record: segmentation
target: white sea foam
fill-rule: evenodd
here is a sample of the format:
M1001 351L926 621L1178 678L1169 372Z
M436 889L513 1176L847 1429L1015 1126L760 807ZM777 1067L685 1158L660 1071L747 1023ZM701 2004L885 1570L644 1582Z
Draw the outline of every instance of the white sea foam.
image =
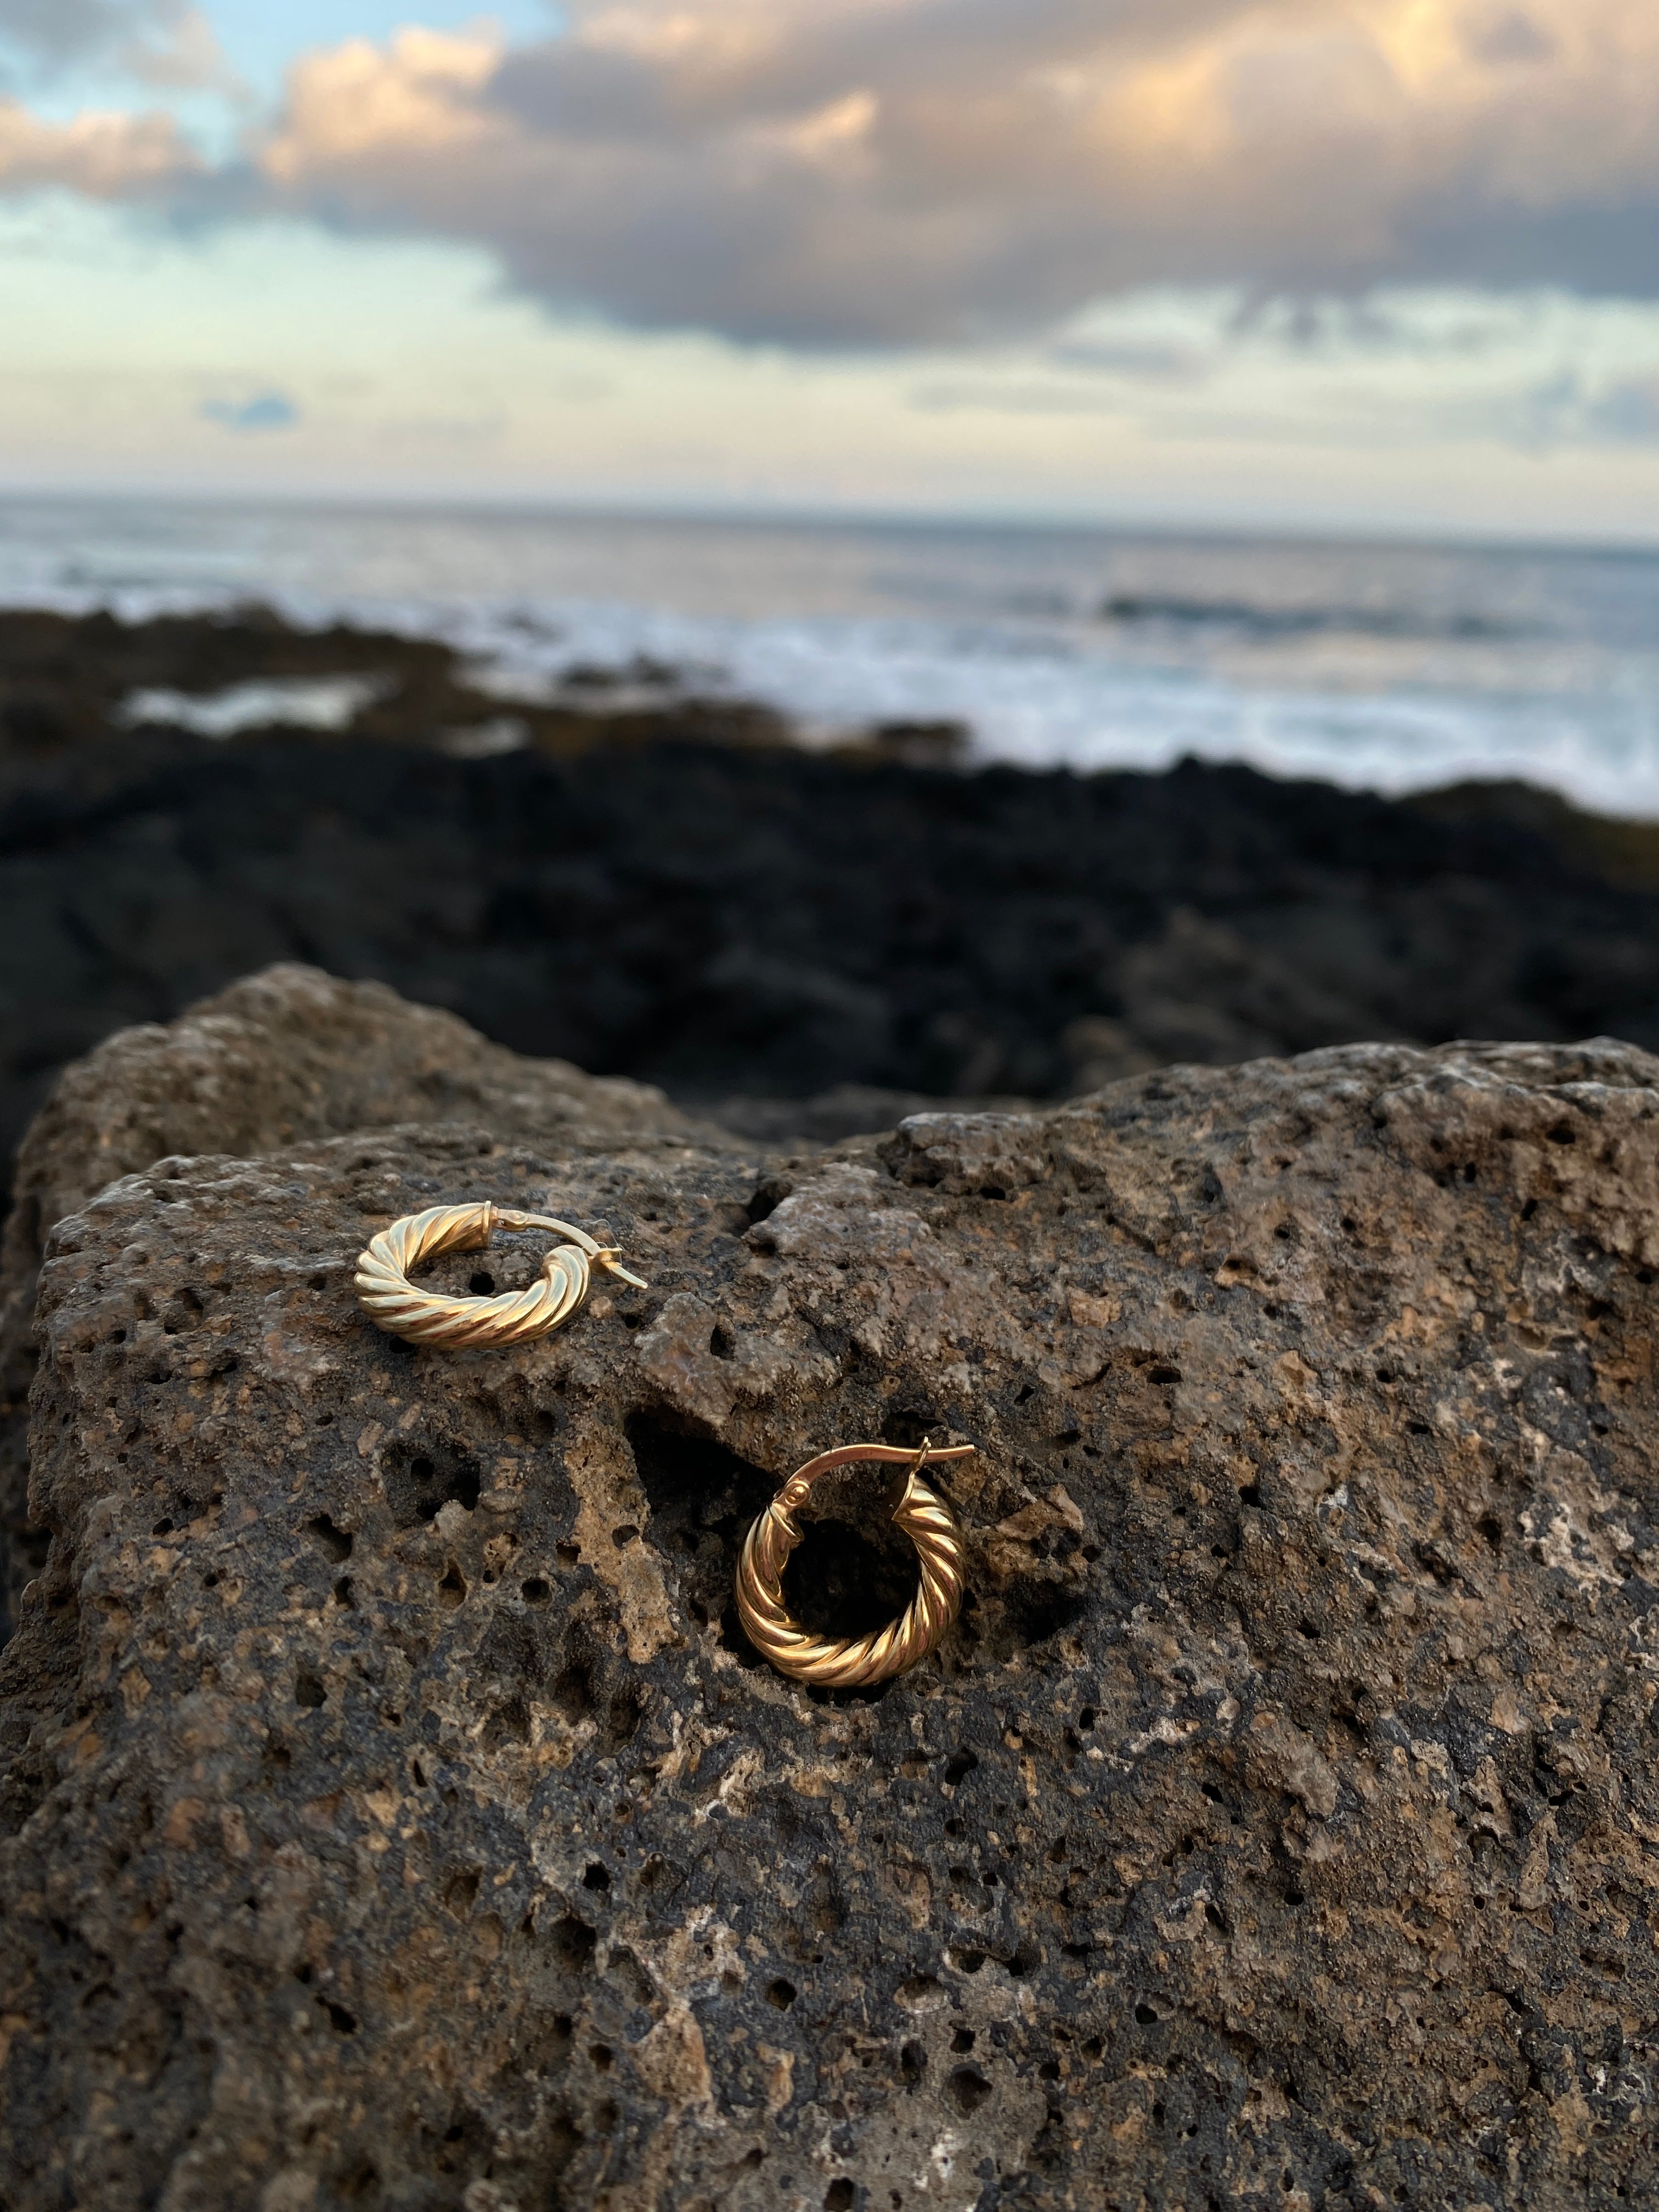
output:
M131 725L154 723L171 724L210 739L225 740L251 730L278 723L295 727L337 732L347 729L362 708L383 695L385 685L378 677L345 676L256 679L239 683L209 695L190 695L163 688L139 689L123 703L122 719Z
M549 694L585 668L632 669L630 697L672 668L681 688L762 699L790 714L810 744L883 721L961 721L977 758L1039 768L1165 767L1186 755L1395 793L1474 777L1522 777L1610 812L1659 817L1659 559L1567 552L1326 546L1029 530L469 514L420 515L15 500L0 505L0 601L141 616L259 599L307 625L340 619L447 639L481 665L502 702Z

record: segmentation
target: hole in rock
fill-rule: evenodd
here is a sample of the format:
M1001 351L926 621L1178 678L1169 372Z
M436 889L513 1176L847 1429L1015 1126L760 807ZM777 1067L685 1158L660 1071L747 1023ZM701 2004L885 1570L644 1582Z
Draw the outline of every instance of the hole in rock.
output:
M976 2039L975 2032L965 2028L958 2028L952 2033L951 2049L954 2054L962 2055L973 2051Z
M944 1783L953 1788L960 1784L969 1773L977 1768L980 1763L978 1757L970 1750L962 1747L947 1762L944 1773Z
M746 1528L774 1494L781 1478L766 1474L712 1439L652 1413L636 1412L625 1422L625 1432L651 1514L645 1536L655 1552L673 1562L687 1608L709 1620L730 1612L733 1626L728 1646L746 1661L756 1658L735 1622L735 1607L729 1603L738 1554Z
M446 1504L455 1502L471 1513L477 1506L482 1486L480 1470L475 1460L459 1447L438 1440L418 1444L398 1438L386 1451L380 1472L396 1527L407 1529L432 1521Z
M920 1447L924 1439L931 1436L939 1440L943 1425L925 1408L910 1405L891 1408L883 1420L880 1440L889 1444L913 1449Z
M845 2176L830 2182L823 2200L824 2212L853 2212L857 2202L856 2185Z
M798 1993L795 1985L784 1978L776 1978L769 1983L765 1992L768 2002L779 2009L787 2009L794 2003Z
M528 1705L521 1697L514 1697L491 1711L483 1732L483 1747L487 1751L495 1751L507 1742L529 1743L532 1734L532 1721Z
M443 1893L445 1905L458 1917L463 1917L470 1911L478 1893L482 1877L481 1870L477 1869L461 1869L449 1877Z
M1087 1612L1090 1595L1088 1583L1075 1584L1033 1576L1016 1577L1005 1588L1000 1605L1000 1625L988 1618L985 1642L990 1656L1010 1658L1018 1649L1038 1644L1079 1622Z
M324 1705L326 1696L325 1687L318 1675L310 1670L301 1668L296 1673L295 1686L295 1704L301 1708L315 1710Z
M591 1891L605 1892L611 1887L611 1879L608 1870L602 1863L595 1862L587 1866L582 1876L583 1886Z
M488 1297L495 1296L496 1287L495 1276L488 1271L481 1269L474 1272L469 1278L468 1287L469 1292L475 1296Z
M946 2081L946 2095L956 2110L964 2117L972 2116L992 2094L991 2085L976 2068L964 2065L953 2069Z
M554 1923L549 1931L549 1944L552 1957L558 1965L572 1974L584 1973L591 1967L597 1946L596 1931L573 1915L566 1915Z
M684 1887L684 1876L677 1868L659 1856L653 1855L641 1869L638 1878L640 1887L648 1894L658 1896L670 1896Z
M900 2055L900 2073L907 2088L914 2089L919 2085L926 2071L927 2062L925 2051L919 2043L912 2041L905 2044L902 2048Z
M809 1631L826 1636L858 1636L879 1629L905 1609L916 1590L915 1550L887 1517L886 1498L891 1477L888 1470L855 1468L820 1486L812 1504L824 1518L804 1519L805 1538L788 1562L782 1579L786 1601L797 1620Z
M352 1534L339 1528L327 1513L317 1515L306 1523L307 1529L327 1558L337 1564L343 1562L351 1555L354 1540Z
M769 1218L784 1200L791 1194L793 1186L786 1181L772 1177L760 1184L749 1200L745 1210L749 1225L754 1226Z
M468 1586L457 1565L453 1560L447 1564L446 1571L438 1585L439 1602L447 1609L456 1608L463 1602L467 1594Z
M577 1723L589 1717L596 1711L599 1702L592 1666L586 1652L573 1641L573 1650L551 1685L551 1700L570 1722Z
M521 1594L526 1602L532 1606L543 1607L550 1604L551 1593L550 1583L540 1577L531 1577L521 1583Z

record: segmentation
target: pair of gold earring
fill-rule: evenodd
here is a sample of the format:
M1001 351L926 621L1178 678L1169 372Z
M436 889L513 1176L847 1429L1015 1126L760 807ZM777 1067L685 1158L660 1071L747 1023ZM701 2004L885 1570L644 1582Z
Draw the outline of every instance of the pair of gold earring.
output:
M810 1684L836 1687L866 1687L910 1669L939 1643L957 1615L964 1586L963 1530L947 1505L920 1476L927 1462L965 1458L974 1445L933 1449L926 1438L919 1449L864 1443L836 1447L809 1461L787 1480L747 1533L736 1572L735 1592L739 1618L755 1648L781 1674ZM357 1261L356 1285L361 1304L377 1327L415 1343L453 1350L496 1347L531 1341L564 1324L587 1302L595 1267L641 1290L648 1285L621 1264L621 1253L557 1218L484 1202L433 1208L399 1219L374 1237ZM818 1637L796 1621L783 1599L782 1573L805 1533L797 1516L819 1478L860 1462L902 1465L908 1470L896 1486L890 1518L917 1550L919 1588L905 1612L879 1631L850 1640ZM536 1283L522 1291L453 1297L416 1287L410 1274L424 1259L485 1248L496 1228L550 1230L570 1240L546 1253Z

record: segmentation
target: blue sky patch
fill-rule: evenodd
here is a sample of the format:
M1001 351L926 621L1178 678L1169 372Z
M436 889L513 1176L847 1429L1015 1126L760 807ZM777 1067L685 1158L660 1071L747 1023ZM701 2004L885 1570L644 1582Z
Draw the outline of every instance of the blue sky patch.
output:
M300 410L294 402L278 390L266 390L244 400L211 399L204 402L199 411L203 416L236 432L255 432L289 428L299 421Z

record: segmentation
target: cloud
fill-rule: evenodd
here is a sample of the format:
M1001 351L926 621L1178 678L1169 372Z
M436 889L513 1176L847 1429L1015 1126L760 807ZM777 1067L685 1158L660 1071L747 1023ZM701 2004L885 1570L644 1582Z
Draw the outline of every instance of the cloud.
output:
M921 346L1051 332L1091 302L1146 286L1224 287L1254 298L1359 298L1374 287L1563 288L1608 295L1659 296L1659 9L1651 0L567 0L559 35L514 49L495 33L411 30L311 52L293 70L283 112L247 146L246 163L185 191L204 212L289 212L352 233L448 239L488 248L514 286L550 304L642 328L705 327L744 340L813 347ZM0 9L96 9L110 0L0 0Z
M115 202L162 198L178 190L198 167L170 118L87 112L62 125L40 121L19 102L0 97L0 192L31 191L56 185L93 198Z
M106 60L141 82L167 89L237 88L206 15L188 0L0 0L0 45L51 66L86 59Z
M166 90L214 90L242 96L246 89L230 68L210 21L201 9L181 0L155 0L143 10L140 30L120 45L115 58L128 74L146 85Z
M845 0L574 1L563 36L514 51L488 37L410 33L312 54L293 73L288 111L256 155L268 189L283 204L353 228L407 230L485 243L526 291L643 326L704 325L744 338L832 344L915 343L1003 335L1050 325L1094 299L1144 283L1229 284L1259 292L1354 293L1379 283L1560 283L1613 291L1659 292L1659 12L1650 0Z
M1590 428L1604 438L1619 442L1637 443L1659 442L1659 375L1650 374L1616 378L1592 397L1586 410Z
M258 432L289 428L299 421L300 409L288 396L276 389L266 389L241 400L215 398L204 402L198 412L205 418L238 433Z
M1638 371L1616 374L1598 381L1567 368L1486 406L1465 406L1456 411L1457 428L1496 428L1500 435L1523 450L1550 451L1571 446L1649 446L1659 444L1659 373Z
M94 49L117 36L131 23L132 11L112 0L0 0L0 41L50 58L59 59Z

